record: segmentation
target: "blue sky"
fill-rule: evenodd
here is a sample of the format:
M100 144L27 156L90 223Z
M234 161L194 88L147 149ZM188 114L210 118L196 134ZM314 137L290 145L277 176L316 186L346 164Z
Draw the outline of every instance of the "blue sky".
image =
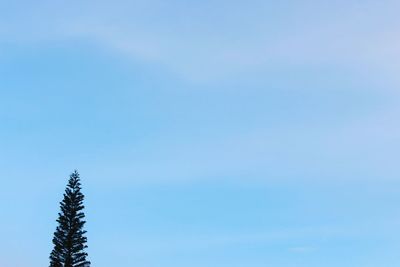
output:
M398 162L400 147L399 109L400 25L398 1L137 1L0 1L0 155L1 179L0 265L7 267L38 267L47 265L60 200L69 174L76 168L81 173L86 206L89 253L93 266L178 267L396 267L400 264L400 171Z

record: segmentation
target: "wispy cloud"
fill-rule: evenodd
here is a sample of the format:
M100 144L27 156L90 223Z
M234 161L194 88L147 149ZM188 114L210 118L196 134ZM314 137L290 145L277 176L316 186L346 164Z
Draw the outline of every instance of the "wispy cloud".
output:
M160 144L153 150L146 146L132 154L121 154L120 159L97 174L99 170L98 163L90 176L118 174L120 184L143 183L168 183L175 182L182 183L208 179L237 179L242 180L244 176L246 182L264 182L294 180L298 179L323 182L346 181L385 181L397 180L398 165L396 159L398 148L397 143L400 133L396 123L399 112L395 110L389 110L384 112L367 116L362 119L357 117L335 125L311 124L286 127L277 127L268 130L262 129L253 132L232 134L228 136L212 139L199 137L185 141L171 141L167 144Z
M263 3L256 1L245 6L233 4L226 5L202 4L193 9L181 4L181 9L169 8L167 4L155 1L150 4L142 2L131 3L124 1L109 3L104 2L96 3L90 1L86 3L73 3L68 5L46 2L22 9L15 7L11 7L20 14L13 19L3 18L1 41L33 41L80 40L89 41L136 60L144 60L163 65L171 71L189 80L199 80L219 78L252 70L264 70L286 66L305 66L338 65L364 72L374 70L395 68L400 64L399 33L396 26L400 23L393 11L399 5L392 1L383 6L369 1L359 5L343 3L339 5L333 4L319 5L321 15L308 10L308 2L300 4L292 3L289 9L284 12L279 5ZM18 19L24 16L30 16L30 21Z

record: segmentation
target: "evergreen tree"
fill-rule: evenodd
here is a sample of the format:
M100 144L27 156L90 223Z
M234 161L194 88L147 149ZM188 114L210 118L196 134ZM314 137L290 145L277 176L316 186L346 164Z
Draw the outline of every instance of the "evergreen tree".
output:
M89 255L85 252L87 239L85 236L86 231L83 229L85 222L84 220L85 216L83 212L84 206L83 204L84 196L81 192L80 178L78 172L75 170L70 176L68 184L65 191L63 200L60 203L61 212L59 214L58 223L53 240L54 248L50 255L50 267L90 267L90 262L85 259Z

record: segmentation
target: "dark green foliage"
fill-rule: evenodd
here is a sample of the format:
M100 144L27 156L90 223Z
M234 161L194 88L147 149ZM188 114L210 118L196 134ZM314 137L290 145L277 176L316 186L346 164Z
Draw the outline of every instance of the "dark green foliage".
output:
M65 191L63 200L60 204L61 208L57 222L59 224L56 229L53 240L54 248L50 256L50 267L90 267L90 262L86 260L87 254L85 251L87 239L85 236L86 231L82 230L85 223L84 218L85 216L83 212L84 206L83 204L84 196L81 192L80 178L78 172L74 171L70 176L69 182Z

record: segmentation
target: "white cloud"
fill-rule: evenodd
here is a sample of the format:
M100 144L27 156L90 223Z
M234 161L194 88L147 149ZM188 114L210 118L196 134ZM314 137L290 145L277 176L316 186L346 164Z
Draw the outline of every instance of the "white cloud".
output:
M207 179L226 179L233 180L237 179L246 183L250 182L303 181L327 182L352 181L373 181L377 182L398 180L398 174L400 170L397 163L399 129L396 125L396 117L396 113L384 114L361 121L357 118L338 125L330 126L315 125L282 127L269 130L262 130L251 133L234 135L211 139L193 138L187 142L181 141L162 143L151 147L146 146L129 155L121 154L118 159L101 159L113 163L105 165L94 161L93 174L90 168L86 172L89 177L97 177L96 184L101 183L103 177L111 176L118 177L119 185L133 184L172 183L190 183ZM108 186L107 179L103 179L106 185ZM106 166L104 170L100 166Z
M184 5L179 2L173 2L168 5L158 1L146 4L142 2L129 3L124 1L114 3L90 2L65 4L46 2L24 9L13 7L14 16L3 18L2 40L27 42L32 41L48 41L64 39L79 39L93 42L136 60L146 60L162 65L186 79L200 81L235 75L251 70L260 70L282 66L305 66L338 65L344 68L354 68L365 72L371 70L375 73L380 69L398 67L400 61L399 36L398 26L400 22L392 12L399 5L390 1L379 4L368 2L358 5L344 3L325 5L305 2L293 4L288 8L256 2L247 4L215 5L206 2L200 5Z

